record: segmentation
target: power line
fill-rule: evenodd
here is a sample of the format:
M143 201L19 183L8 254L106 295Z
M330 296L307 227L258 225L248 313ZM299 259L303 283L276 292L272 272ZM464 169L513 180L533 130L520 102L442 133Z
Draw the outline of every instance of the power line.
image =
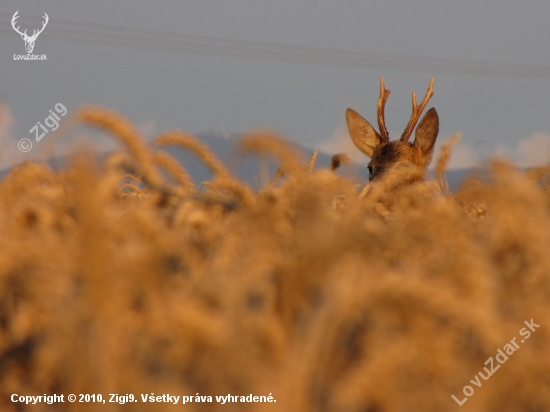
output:
M374 68L413 71L440 72L475 75L485 75L550 79L550 66L528 64L506 63L430 57L409 56L370 52L359 52L348 50L330 48L281 44L256 41L221 38L209 36L193 35L153 30L122 27L91 23L84 23L61 19L51 19L45 33L48 37L60 40L88 44L108 45L118 47L161 50L176 53L207 55L223 57L254 59L283 62L359 68ZM0 25L0 32L13 32L10 23L12 14L0 12L1 17L7 21ZM41 17L27 19L34 25L40 27Z

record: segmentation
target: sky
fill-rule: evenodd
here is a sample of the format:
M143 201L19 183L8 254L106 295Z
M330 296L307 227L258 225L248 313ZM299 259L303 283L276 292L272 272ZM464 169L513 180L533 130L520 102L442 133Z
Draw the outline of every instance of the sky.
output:
M45 124L48 115L57 114L62 125L84 104L102 105L126 115L149 139L166 130L179 129L194 133L237 134L260 128L274 130L290 140L312 149L318 148L330 153L345 152L352 158L366 164L369 160L353 146L345 125L345 108L352 107L375 126L380 76L384 76L387 89L392 90L385 109L390 138L399 138L411 115L411 91L423 98L431 77L435 77L434 95L427 107L436 107L440 121L439 146L457 132L463 137L453 152L451 168L471 167L494 155L508 157L523 167L550 163L550 1L501 2L412 0L387 1L331 0L198 0L149 2L141 0L70 2L55 0L3 0L0 10L0 168L45 155L47 141L54 142L54 123ZM18 10L17 26L31 34L42 27L44 12L50 19L36 40L33 54L48 56L44 61L15 60L16 56L27 55L22 37L12 28L11 19ZM82 128L57 138L60 149L90 136L98 149L110 149L115 144ZM33 145L27 153L19 150L18 143L26 137ZM36 131L42 123L48 132L37 142Z

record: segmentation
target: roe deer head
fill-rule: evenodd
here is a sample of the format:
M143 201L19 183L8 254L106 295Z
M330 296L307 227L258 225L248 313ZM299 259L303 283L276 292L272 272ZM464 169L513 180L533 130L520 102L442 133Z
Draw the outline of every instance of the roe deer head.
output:
M16 11L12 18L12 26L15 31L20 34L22 38L25 42L25 47L28 54L32 53L34 48L36 39L44 29L48 23L49 19L48 14L44 13L45 20L41 29L39 30L34 30L31 36L27 35L27 29L23 32L20 31L19 26L16 27L16 20L19 18L18 11Z
M399 141L390 141L388 132L385 125L384 112L384 107L391 90L385 89L383 76L380 81L380 97L378 103L378 117L379 133L363 118L351 108L347 108L346 119L350 135L355 146L366 155L371 158L368 168L370 181L381 178L389 169L403 163L411 163L421 168L425 172L431 160L436 139L438 134L439 126L438 116L435 108L431 108L422 119L415 132L415 139L413 143L407 142L421 114L433 93L434 78L431 79L427 92L419 107L416 101L416 94L412 92L412 114L409 122Z

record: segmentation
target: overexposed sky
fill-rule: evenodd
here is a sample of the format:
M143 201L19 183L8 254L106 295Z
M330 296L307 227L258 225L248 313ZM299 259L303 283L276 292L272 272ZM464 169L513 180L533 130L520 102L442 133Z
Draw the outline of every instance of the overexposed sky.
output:
M124 114L137 124L154 124L157 132L177 128L196 133L211 131L237 133L260 127L278 130L290 139L311 148L340 149L367 163L346 140L344 109L351 106L375 125L380 76L385 76L387 88L393 90L386 107L386 122L391 137L399 137L410 117L410 92L423 96L431 76L435 77L434 95L428 107L435 106L440 116L440 143L457 131L463 134L452 163L453 167L468 166L497 152L507 154L522 164L545 157L536 148L547 151L550 128L550 2L416 1L287 0L271 1L228 0L147 2L140 0L69 2L57 0L3 0L0 15L0 102L10 113L1 128L3 154L0 167L36 154L48 136L36 143L29 130L39 122L43 123L58 102L67 107L69 117L82 103L103 104ZM48 13L49 23L36 40L34 55L47 54L47 61L15 61L13 55L26 54L23 41L10 25L16 9L19 13L18 24L30 34L41 26L42 13ZM7 151L22 138L30 138L34 147L26 154Z

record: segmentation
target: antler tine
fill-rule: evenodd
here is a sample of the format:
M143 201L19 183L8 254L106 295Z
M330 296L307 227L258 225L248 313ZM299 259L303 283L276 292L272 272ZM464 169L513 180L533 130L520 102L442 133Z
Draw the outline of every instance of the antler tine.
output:
M430 99L433 95L434 78L432 76L427 92L419 107L416 101L416 94L414 91L412 94L412 103L413 111L410 120L401 137L400 141L407 142L410 137L415 126L422 112Z
M22 34L20 35L26 34L26 29L24 33L22 33L19 29L20 26L14 26L16 25L16 21L19 17L18 13L18 9L13 16L12 19L12 26L17 33Z
M44 13L43 19L44 17L45 19L45 21L44 21L42 29L39 31L42 32L48 23L49 21L49 15L48 17L47 13Z
M37 37L45 28L49 20L47 13L44 13L44 16L45 20L41 29L36 32L36 29L34 34L33 32L33 37L35 36Z
M384 110L385 104L387 99L391 92L391 90L385 90L384 77L381 77L380 82L380 97L378 103L378 124L382 142L386 143L389 142L389 135L385 125Z
M12 18L12 25L15 25L16 21L19 18L18 13L18 9L14 14Z

